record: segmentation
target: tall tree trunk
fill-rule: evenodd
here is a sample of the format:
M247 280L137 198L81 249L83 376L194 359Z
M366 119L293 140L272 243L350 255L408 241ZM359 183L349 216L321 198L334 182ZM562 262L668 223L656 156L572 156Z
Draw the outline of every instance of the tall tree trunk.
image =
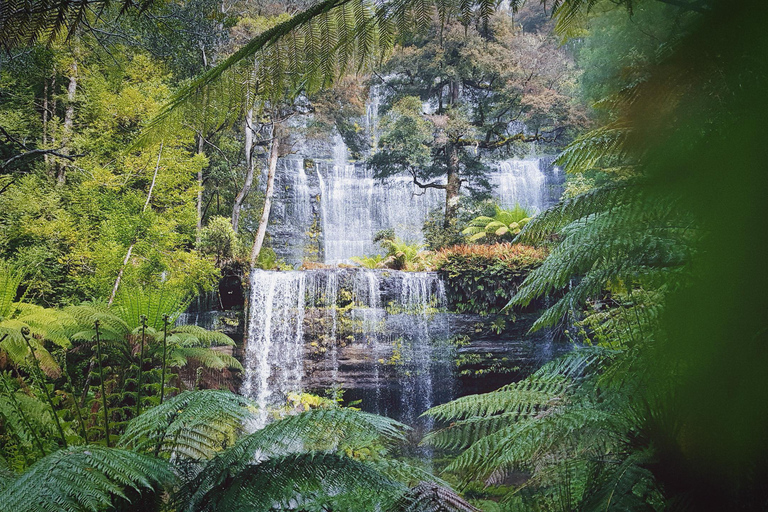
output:
M232 225L233 229L237 234L239 226L239 221L243 203L247 196L252 186L255 167L253 156L254 137L256 131L253 124L253 107L247 111L244 131L245 139L245 147L246 177L242 188L238 193L234 201L232 217Z
M449 228L455 221L457 217L459 204L461 180L459 174L459 155L457 146L451 144L448 149L450 153L448 163L446 190L446 199L444 223L444 228Z
M44 82L43 97L42 126L42 141L44 149L48 147L48 131L49 109L49 83L46 78ZM45 167L48 172L50 166L50 155L46 154L44 156Z
M67 89L67 102L63 126L62 143L61 154L70 155L70 147L73 129L74 111L75 100L76 96L78 67L76 60L73 60L69 70L69 83ZM57 175L57 185L63 185L66 180L66 165L61 161L58 166Z
M56 83L56 76L57 72L54 66L52 73L50 88L50 103L49 116L50 120L55 119L57 108ZM51 159L46 154L46 163L47 165L46 170L49 176L53 179L56 170ZM49 123L49 139L50 147L56 147L56 135L55 131Z
M128 249L117 276L108 302L108 306L111 306L115 298L123 275L131 256L134 247L137 241L137 237L134 237ZM156 165L150 187L148 191L147 198L141 212L145 212L150 203L158 172L163 148L163 143L161 143Z
M271 143L268 167L268 175L263 212L261 217L251 253L251 267L255 266L258 260L265 236L271 208L271 202L274 190L274 180L277 163L279 155L281 127L278 121L273 122L272 139Z
M196 213L197 220L196 227L196 246L200 246L202 225L202 211L203 189L203 171L202 167L198 170L197 177L197 183L198 187ZM198 143L197 154L203 154L204 138L201 132L198 137Z

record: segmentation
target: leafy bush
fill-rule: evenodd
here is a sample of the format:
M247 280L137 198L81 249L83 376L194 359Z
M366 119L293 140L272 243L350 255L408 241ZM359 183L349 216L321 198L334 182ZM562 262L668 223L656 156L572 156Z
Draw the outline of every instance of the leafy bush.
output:
M499 313L509 301L525 277L544 260L546 253L543 249L517 244L501 243L490 245L459 245L436 252L432 257L431 267L439 271L445 283L450 307L457 312L485 314Z
M475 217L483 215L492 216L497 206L491 201L478 199L471 197L462 196L459 201L459 206L456 218L447 228L444 224L444 208L440 207L430 211L427 218L422 227L422 231L426 246L430 250L435 251L445 248L466 243L466 237L461 233Z
M237 242L237 235L233 229L230 220L224 217L217 216L210 219L207 225L201 231L199 249L202 253L215 256L217 265L232 258Z
M368 256L360 257L352 257L351 260L364 268L370 269L374 269L383 268L385 261L385 257L377 254L377 255Z
M397 238L393 240L384 240L381 244L387 251L387 256L383 263L388 267L398 270L423 270L423 244L419 243L409 243Z
M505 210L496 206L495 213L492 217L486 216L479 216L470 221L469 226L462 231L462 234L469 236L469 241L474 242L483 239L505 239L510 240L521 231L524 225L531 220L532 214L518 204L513 208L509 210Z

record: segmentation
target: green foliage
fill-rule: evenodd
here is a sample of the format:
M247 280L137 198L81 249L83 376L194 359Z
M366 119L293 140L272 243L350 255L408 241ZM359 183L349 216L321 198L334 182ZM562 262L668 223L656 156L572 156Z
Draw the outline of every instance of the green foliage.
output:
M418 270L423 257L422 252L423 244L419 243L409 243L398 238L391 240L382 240L381 244L387 252L384 263L387 267L399 270Z
M469 222L469 226L461 232L468 237L470 242L475 242L487 237L501 239L513 239L531 219L532 215L517 204L512 210L504 210L497 206L493 217L481 216L475 218Z
M501 312L524 278L544 261L545 251L527 246L504 243L491 245L473 245L455 246L440 250L434 255L432 263L443 279L451 308L458 312L471 312L485 315Z
M220 265L232 259L235 253L237 242L237 235L232 227L230 219L221 216L217 216L210 219L207 224L201 231L199 249L203 254L208 254L214 256L216 260L216 264Z
M181 492L186 510L231 510L246 507L255 510L269 510L275 503L283 504L296 499L307 507L315 507L341 499L349 500L340 510L359 510L393 502L404 490L402 485L388 477L375 465L358 461L346 455L374 443L388 446L394 441L403 439L404 426L390 419L355 411L335 408L312 410L272 422L262 429L239 439L235 445L215 456Z
M352 257L351 260L359 265L364 268L371 269L376 269L385 267L386 260L385 256L376 254L378 255L359 257Z
M31 512L56 510L77 512L110 508L122 498L126 499L129 490L138 491L154 491L174 483L177 479L166 462L156 458L124 450L112 449L94 445L86 445L59 450L41 459L24 473L16 478L1 491L0 511L27 511Z
M186 391L157 406L150 409L130 422L120 440L119 446L140 451L152 451L170 456L195 460L210 459L215 453L232 444L236 436L242 432L244 422L251 417L250 409L254 407L246 398L227 392L208 390L194 391Z
M531 474L524 488L503 500L522 509L550 510L599 509L609 506L624 510L645 506L655 509L662 503L660 491L651 474L644 466L649 461L647 452L628 449L634 445L631 423L634 413L625 396L634 389L628 383L597 377L596 370L616 367L624 363L632 354L600 348L582 348L548 364L524 380L484 395L465 397L432 409L427 414L450 424L428 435L425 441L436 446L464 450L447 468L464 476L465 481L481 478L490 484L502 481L508 472L523 471ZM600 401L601 396L610 396L610 400Z

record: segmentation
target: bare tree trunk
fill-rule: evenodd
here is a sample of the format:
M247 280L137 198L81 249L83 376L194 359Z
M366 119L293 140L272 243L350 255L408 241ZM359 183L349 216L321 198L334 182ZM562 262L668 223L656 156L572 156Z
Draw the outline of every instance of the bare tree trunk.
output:
M196 230L196 246L200 246L202 225L202 211L203 189L203 170L201 166L197 174L197 186L198 184L196 215L197 219ZM198 144L197 153L202 155L203 151L204 141L203 135L201 132L198 137Z
M459 204L461 180L459 174L459 159L458 148L452 144L449 148L450 154L448 164L447 181L445 189L446 191L446 201L444 223L444 228L449 228L454 222L457 217Z
M267 184L263 212L261 217L251 253L251 267L255 266L258 260L265 236L271 208L271 202L274 190L274 180L277 163L279 155L280 143L280 126L278 121L273 122L272 138L269 158Z
M246 113L245 128L245 158L247 171L245 181L242 188L238 193L234 201L232 217L232 225L233 229L237 234L239 225L239 221L243 203L247 196L252 186L255 167L253 156L254 136L256 131L253 124L253 107Z
M42 140L44 149L48 147L48 130L49 108L49 83L46 78L44 82L43 99L42 126ZM50 155L44 154L44 159L46 170L48 170L50 165Z
M137 241L135 236L128 249L119 271L108 302L108 306L111 306L115 298L123 275L131 256L134 247ZM161 143L155 169L150 187L148 191L147 198L141 212L144 213L150 203L158 172L163 148L163 143Z
M56 115L57 108L56 85L56 74L57 72L54 66L51 80L50 91L50 118L53 119ZM46 160L47 166L46 170L49 176L53 178L55 174L55 169L50 160ZM50 147L56 147L56 135L55 130L51 129L49 130L50 140Z
M77 62L73 60L69 70L69 83L67 89L67 103L63 125L62 144L61 152L66 155L70 154L70 150L69 146L71 141L73 129L74 111L74 104L76 95L78 67ZM58 166L57 177L57 185L63 185L66 180L66 167L64 163L60 162Z

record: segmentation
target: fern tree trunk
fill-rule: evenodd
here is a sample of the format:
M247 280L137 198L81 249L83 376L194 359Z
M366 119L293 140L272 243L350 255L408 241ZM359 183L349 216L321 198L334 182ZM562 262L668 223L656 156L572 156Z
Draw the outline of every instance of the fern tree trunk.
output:
M253 178L255 167L253 156L254 139L256 131L253 122L253 107L246 113L245 128L244 126L245 145L246 177L242 188L238 193L233 204L232 223L233 230L237 233L238 231L240 216L243 203L249 193L253 183Z
M269 157L267 184L263 210L251 253L251 267L255 266L258 260L265 236L271 208L271 203L274 190L274 180L280 147L280 141L282 129L278 120L273 122L272 138Z

